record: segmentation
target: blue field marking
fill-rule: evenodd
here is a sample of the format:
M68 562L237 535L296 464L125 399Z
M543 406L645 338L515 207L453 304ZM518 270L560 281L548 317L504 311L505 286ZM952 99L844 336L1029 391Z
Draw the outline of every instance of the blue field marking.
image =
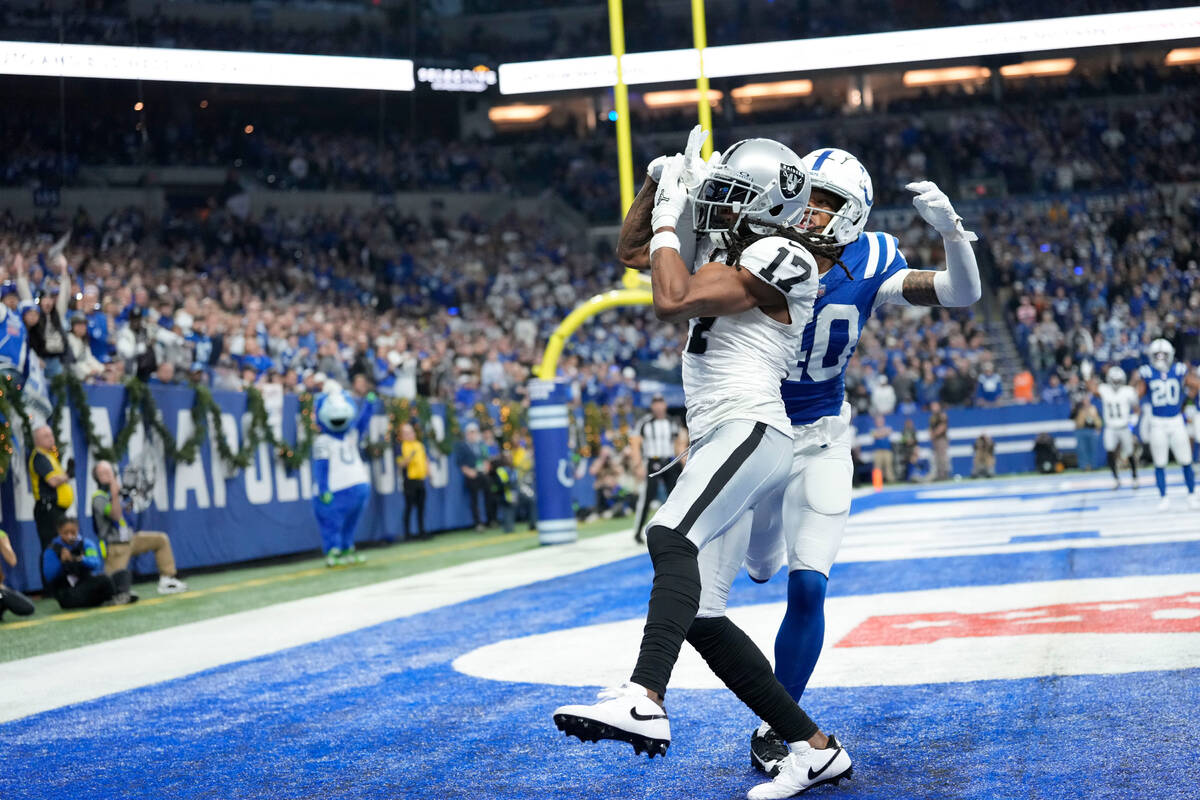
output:
M1099 538L1099 531L1077 531L1071 532L1035 535L1012 536L1009 541L1015 543L1045 541L1055 541L1065 539ZM1097 509L1087 509L1090 510L1099 510Z

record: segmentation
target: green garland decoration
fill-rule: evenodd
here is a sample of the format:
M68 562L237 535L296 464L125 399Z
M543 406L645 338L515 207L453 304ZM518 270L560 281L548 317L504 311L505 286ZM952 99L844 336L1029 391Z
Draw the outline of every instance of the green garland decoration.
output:
M17 419L21 420L23 452L31 453L33 449L32 432L21 391L17 390L11 375L5 375L0 383L0 414L4 419L0 429L0 482L6 479L15 450L12 431L12 420Z
M595 402L589 402L584 407L583 440L579 444L580 454L585 458L599 454L605 424L603 412Z
M250 418L244 441L236 452L230 445L221 420L221 411L207 386L193 385L194 397L191 413L193 432L181 445L165 424L149 387L135 378L126 379L123 384L126 390L124 421L111 446L102 445L96 432L82 383L70 373L62 373L53 380L52 387L57 397L63 398L52 411L51 424L59 439L68 406L79 413L87 445L97 458L116 462L127 453L130 438L143 419L162 441L165 457L171 461L192 464L199 457L201 445L211 437L216 443L219 456L231 470L248 468L252 462L254 451L264 442L270 445L289 472L294 471L308 458L317 430L312 396L304 393L299 400L300 417L296 446L276 436L272 428L261 392L253 387L247 389L247 408ZM3 442L0 440L0 458L3 454Z
M319 433L313 394L300 395L297 440L295 446L275 435L261 392L252 386L246 390L247 412L250 418L240 448L233 450L221 421L222 412L207 386L193 384L194 398L190 412L194 430L185 442L179 443L166 425L152 393L146 383L131 377L122 382L126 391L123 423L108 446L100 442L82 383L67 371L55 377L50 386L58 402L53 409L50 422L58 441L62 438L63 425L71 413L78 413L88 448L98 458L116 463L127 453L130 438L144 419L163 444L164 455L172 462L194 463L205 441L214 441L218 455L231 473L251 466L254 453L261 444L267 443L289 472L295 470L311 457L311 445ZM386 437L365 447L370 458L380 458L393 450L403 424L415 421L425 436L433 434L433 408L426 398L386 399L383 404L389 423ZM15 391L10 378L0 383L0 414L6 419L0 426L0 481L6 476L14 450L10 420L16 418L27 419L20 393ZM461 424L452 402L445 405L445 436L435 443L439 451L448 456L461 436ZM511 440L525 428L526 410L521 403L511 403L501 407L505 439ZM492 425L486 407L481 403L474 409L482 424ZM23 425L27 451L32 449L31 431Z

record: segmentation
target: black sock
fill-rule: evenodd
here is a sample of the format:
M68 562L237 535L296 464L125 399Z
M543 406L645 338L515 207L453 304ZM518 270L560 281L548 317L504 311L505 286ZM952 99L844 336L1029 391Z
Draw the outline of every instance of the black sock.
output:
M1107 452L1107 460L1115 480L1119 480L1117 468L1117 453L1115 450Z
M738 698L788 742L805 741L819 731L819 727L799 706L775 676L768 660L745 633L725 617L695 619L687 635L687 640L701 655L713 671Z
M639 656L631 680L663 697L682 644L698 610L701 588L697 558L699 549L680 532L655 524L647 532L648 549L654 565L654 578Z

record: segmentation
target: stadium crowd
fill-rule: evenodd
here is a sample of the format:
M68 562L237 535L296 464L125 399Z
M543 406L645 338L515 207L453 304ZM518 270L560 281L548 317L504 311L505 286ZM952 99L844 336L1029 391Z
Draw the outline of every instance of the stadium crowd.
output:
M1172 342L1178 358L1189 363L1200 361L1200 261L1194 239L1200 216L1200 193L1148 190L1119 196L1037 203L1020 208L997 209L988 225L994 232L988 243L998 270L998 282L1017 344L1030 365L1044 399L1077 398L1092 373L1088 365L1118 364L1131 373L1143 362L1148 342L1161 336Z
M782 110L737 116L729 135L771 135L801 153L835 141L873 166L877 206L907 203L905 183L926 176L948 187L969 186L991 194L1113 190L1196 178L1200 163L1196 95L1200 72L1196 67L1127 66L1102 74L1082 73L1041 82L1036 90L1015 83L999 107L992 92L945 89L879 106L869 115L825 107L816 101ZM82 182L81 167L112 165L192 165L237 169L241 178L265 189L366 190L382 194L405 190L440 190L530 196L550 187L594 222L611 222L619 201L612 130L603 125L583 134L559 127L459 141L412 140L392 125L384 131L347 129L346 114L300 119L281 113L259 121L252 134L242 132L248 115L243 108L185 109L165 103L145 109L133 131L127 109L81 107L61 133L57 107L29 118L0 120L0 184L54 187ZM646 113L634 120L638 132L684 130L690 123L684 113ZM638 163L648 163L662 143L641 135L634 143Z

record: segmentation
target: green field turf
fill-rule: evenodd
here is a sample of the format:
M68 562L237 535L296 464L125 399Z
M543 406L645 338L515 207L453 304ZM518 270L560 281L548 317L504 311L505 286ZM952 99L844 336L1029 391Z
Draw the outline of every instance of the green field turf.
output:
M134 588L142 598L135 604L84 610L61 611L53 599L36 600L36 614L22 619L7 613L0 625L0 663L257 608L319 594L323 594L537 548L537 534L522 527L508 535L495 528L483 532L458 531L439 534L429 541L400 543L366 550L367 563L350 567L327 568L319 557L184 576L191 590L179 595L157 595L156 582L137 583ZM583 538L631 528L631 519L615 519L580 525L579 534Z

